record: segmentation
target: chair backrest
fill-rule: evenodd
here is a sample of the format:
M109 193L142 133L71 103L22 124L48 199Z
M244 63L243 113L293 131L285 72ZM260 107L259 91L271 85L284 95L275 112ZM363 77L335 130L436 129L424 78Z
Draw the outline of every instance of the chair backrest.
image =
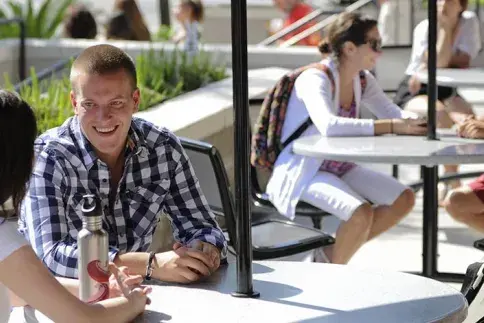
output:
M235 246L236 241L235 226L235 214L233 200L229 187L229 183L222 157L216 147L210 144L185 138L180 138L181 143L191 163L203 193L208 202L209 206L216 215L224 217L227 230L232 244Z

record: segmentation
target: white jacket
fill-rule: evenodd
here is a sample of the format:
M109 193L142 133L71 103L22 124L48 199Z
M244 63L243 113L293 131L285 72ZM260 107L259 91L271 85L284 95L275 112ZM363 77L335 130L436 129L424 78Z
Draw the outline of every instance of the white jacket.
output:
M319 134L325 136L374 136L374 119L356 119L337 117L339 106L339 76L335 62L331 59L326 59L321 62L331 69L335 82L335 94L333 99L331 88L331 83L326 73L317 69L309 69L303 72L297 79L291 94L282 131L282 141L286 140L310 115L313 123L302 136ZM277 159L270 179L266 189L267 194L280 213L292 219L295 215L295 208L306 187L318 171L323 159L296 155L292 153L292 144L289 144L280 154ZM378 119L402 118L416 116L402 110L389 99L380 87L371 73L365 70L367 85L362 99L359 75L355 76L353 83L357 115L361 115L361 109L367 109Z

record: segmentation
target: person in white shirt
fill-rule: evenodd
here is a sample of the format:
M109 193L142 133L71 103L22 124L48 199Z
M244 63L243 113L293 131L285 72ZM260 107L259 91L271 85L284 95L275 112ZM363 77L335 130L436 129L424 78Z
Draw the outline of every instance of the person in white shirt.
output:
M290 96L282 132L281 142L283 142L310 117L313 123L301 136L318 134L329 137L340 136L373 136L389 134L423 135L426 131L426 126L421 119L404 119L406 113L390 101L369 71L373 68L381 52L381 42L376 20L363 18L358 13L342 13L329 28L326 42L320 45L320 51L329 56L320 62L328 67L334 80L334 87L327 73L315 68L309 68L299 75ZM293 154L291 142L278 156L266 190L271 200L281 213L291 218L295 216L295 206L301 200L339 217L343 221L337 231L335 244L318 251L319 255L315 260L343 264L347 263L356 251L367 241L387 230L399 222L413 208L415 199L413 191L389 175L383 174L362 166L347 162L338 162ZM360 118L360 110L367 108L378 120ZM366 86L362 94L360 79L360 71L364 71Z
M397 22L398 10L397 3L393 0L378 0L379 6L378 24L378 28L380 33L383 45L394 45L396 41L396 26Z
M204 8L202 2L199 0L181 0L178 7L175 8L174 13L175 17L181 25L181 28L177 34L173 37L173 41L178 44L183 41L183 50L190 55L196 54L199 52L200 24L202 22L204 14Z
M12 306L22 306L27 304L39 310L55 322L81 323L86 322L130 322L139 314L143 312L148 300L149 288L137 287L143 278L134 276L129 277L118 268L111 263L110 269L114 276L117 287L125 296L113 298L91 305L81 302L76 296L78 292L78 280L54 278L38 258L31 247L17 231L16 223L7 221L6 201L12 201L14 212L18 214L19 205L24 197L27 183L31 174L34 158L33 144L37 134L36 120L33 112L29 105L15 94L4 90L0 90L0 160L0 323L8 322ZM110 289L110 296L113 296L114 289Z
M468 68L471 62L477 55L481 48L481 43L479 23L475 14L470 11L466 11L468 0L438 0L438 31L437 52L437 68ZM413 45L410 62L406 70L405 75L398 88L394 100L397 105L406 110L415 112L422 116L427 116L427 104L428 100L426 84L421 84L415 76L416 71L427 69L428 29L428 20L424 20L414 28ZM457 93L455 88L442 86L438 86L436 107L437 117L437 128L451 128L474 114L471 106ZM460 186L460 182L457 180L444 185L439 191L441 201L447 193L448 188L455 188ZM457 173L458 165L444 165L444 173Z

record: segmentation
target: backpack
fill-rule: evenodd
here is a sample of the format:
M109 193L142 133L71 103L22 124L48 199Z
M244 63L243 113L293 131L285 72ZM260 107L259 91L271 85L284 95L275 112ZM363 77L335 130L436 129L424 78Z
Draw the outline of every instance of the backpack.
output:
M467 269L461 290L461 292L464 296L469 304L468 311L468 316L464 322L480 323L484 323L484 309L483 305L484 301L484 291L483 287L484 279L484 264L482 260L472 264L467 267Z
M320 63L315 63L300 68L290 72L283 76L270 91L263 101L252 138L251 143L251 152L250 161L252 165L259 168L272 169L277 158L281 151L290 143L302 135L313 123L310 117L304 122L283 142L281 142L281 135L290 96L296 80L301 73L310 68L316 68L326 73L331 83L333 99L335 94L335 83L333 75L328 66ZM366 87L366 76L364 71L360 71L360 79L362 96Z

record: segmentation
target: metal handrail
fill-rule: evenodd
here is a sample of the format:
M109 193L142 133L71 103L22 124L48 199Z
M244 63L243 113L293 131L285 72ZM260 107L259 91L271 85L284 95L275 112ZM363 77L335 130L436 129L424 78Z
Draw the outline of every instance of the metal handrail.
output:
M336 20L337 15L333 15L329 17L309 28L296 35L290 39L281 44L280 47L288 47L296 44L300 41L308 37L314 33L318 32ZM344 11L347 12L351 12L359 9L363 7L372 2L372 0L360 0L346 7Z
M275 43L279 40L303 26L324 15L329 14L333 15L343 12L342 10L333 10L315 9L309 14L305 16L288 26L277 32L273 35L265 39L257 44L259 46L266 46L271 45Z
M25 21L21 18L16 17L12 18L0 18L0 25L17 24L19 25L20 32L19 37L20 41L19 48L19 56L18 60L19 76L20 80L24 80L26 76L26 47L25 43L26 37L26 32Z
M68 66L71 62L72 60L76 59L79 54L77 54L65 59L61 60L49 67L44 69L37 73L35 77L37 81L41 81L47 78L52 76L53 74L62 70ZM28 77L30 78L25 79L14 86L14 90L18 92L22 88L26 86L31 86L33 82L34 78L32 77Z

